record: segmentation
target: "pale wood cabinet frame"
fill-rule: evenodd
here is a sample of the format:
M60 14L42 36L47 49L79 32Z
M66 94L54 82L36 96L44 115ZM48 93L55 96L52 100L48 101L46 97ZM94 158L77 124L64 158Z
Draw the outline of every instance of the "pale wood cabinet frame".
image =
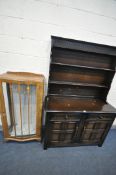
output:
M42 109L44 90L44 76L40 74L37 74L25 72L8 72L1 75L0 76L0 111L2 124L4 137L6 141L10 140L19 141L25 141L36 140L40 141L41 140L42 120ZM28 96L25 96L26 100L27 100L26 103L27 114L26 119L28 121L26 124L28 132L28 134L23 134L23 126L22 121L24 116L22 116L22 102L21 97L22 99L21 93L21 89L22 87L26 89L26 95ZM35 128L35 133L30 133L30 108L31 103L30 100L31 92L33 96L33 88L35 91L34 90L35 94L35 115L35 123L36 121ZM15 122L16 116L16 114L14 114L14 106L16 102L14 102L13 95L13 88L14 84L16 87L18 100L19 104L18 103L19 110L20 116L19 114L20 126L20 130L21 134L17 134L16 121ZM10 129L9 129L5 103L5 99L3 89L3 83L6 83L7 91L6 90L7 93L8 99L10 95L10 101L8 106L10 115ZM14 135L11 135L10 130L11 129L12 130L14 131ZM9 89L9 94L8 92ZM25 111L25 106L24 109Z

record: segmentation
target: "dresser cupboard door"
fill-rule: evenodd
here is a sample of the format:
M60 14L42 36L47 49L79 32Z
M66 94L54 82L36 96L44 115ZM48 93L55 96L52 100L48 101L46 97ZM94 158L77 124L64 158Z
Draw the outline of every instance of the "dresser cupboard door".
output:
M55 146L61 145L61 146L66 144L70 144L73 143L73 138L78 135L78 130L80 123L81 119L80 121L80 116L78 115L62 114L56 114L50 117L51 118L48 125L49 125L48 136L48 141L50 145L57 145Z
M78 145L99 145L105 137L107 135L108 131L110 128L114 119L114 118L108 115L95 114L83 115L82 117L82 114L69 114L49 113L47 117L47 119L50 119L47 122L47 133L46 131L47 139L47 144L50 146L59 146Z
M99 144L100 142L103 138L106 133L110 127L113 121L113 119L106 116L98 115L94 114L96 115L91 115L85 120L83 129L80 139L80 143L91 144Z

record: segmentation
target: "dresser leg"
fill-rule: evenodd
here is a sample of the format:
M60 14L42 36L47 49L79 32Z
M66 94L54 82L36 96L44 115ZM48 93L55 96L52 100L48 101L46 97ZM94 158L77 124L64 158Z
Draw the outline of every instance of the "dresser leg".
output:
M44 142L43 149L46 150L47 150L47 146Z
M46 150L47 150L47 143L45 138L43 141L43 149Z
M44 147L44 150L47 150L47 147Z
M97 147L102 147L102 143L101 143L97 145L99 146Z

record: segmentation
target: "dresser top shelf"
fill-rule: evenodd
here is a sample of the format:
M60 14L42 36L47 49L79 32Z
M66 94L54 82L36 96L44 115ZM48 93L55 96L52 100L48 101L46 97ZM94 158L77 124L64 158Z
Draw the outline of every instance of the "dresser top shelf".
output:
M47 96L46 103L46 111L49 112L86 112L84 113L88 112L92 112L107 113L116 113L116 109L112 106L106 102L102 100L98 99L83 98L67 97L50 96Z
M116 56L116 48L115 46L111 46L107 45L94 43L82 41L78 40L70 39L54 36L52 36L52 47L60 48L64 49L75 50L86 52L97 53L107 55Z

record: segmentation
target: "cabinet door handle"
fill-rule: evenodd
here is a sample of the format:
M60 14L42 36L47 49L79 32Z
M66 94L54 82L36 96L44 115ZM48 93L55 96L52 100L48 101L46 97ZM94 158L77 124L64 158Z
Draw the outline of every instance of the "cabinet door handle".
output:
M74 138L76 138L78 135L78 126L77 124L75 130L74 134Z

